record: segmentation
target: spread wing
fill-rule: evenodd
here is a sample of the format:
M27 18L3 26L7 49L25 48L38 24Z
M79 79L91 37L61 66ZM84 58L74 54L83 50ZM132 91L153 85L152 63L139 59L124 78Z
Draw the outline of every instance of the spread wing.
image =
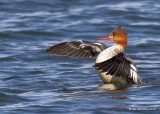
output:
M123 53L119 53L119 54L115 56L110 59L100 63L97 63L93 66L98 70L101 72L106 72L106 75L110 74L111 75L118 77L122 77L124 79L128 82L133 83L140 83L141 81L139 75L138 75L136 67L133 63L130 58L126 57Z
M75 40L73 41L68 41L57 44L48 48L46 51L47 52L59 55L62 55L74 57L79 57L90 58L98 55L99 53L105 49L107 48L102 44L100 43L91 42L80 40Z

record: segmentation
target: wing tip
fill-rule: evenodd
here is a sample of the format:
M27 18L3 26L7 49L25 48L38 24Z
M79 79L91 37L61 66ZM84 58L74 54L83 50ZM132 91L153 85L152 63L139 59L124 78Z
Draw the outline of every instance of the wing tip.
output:
M50 50L52 49L48 48L44 51L49 52L50 52Z

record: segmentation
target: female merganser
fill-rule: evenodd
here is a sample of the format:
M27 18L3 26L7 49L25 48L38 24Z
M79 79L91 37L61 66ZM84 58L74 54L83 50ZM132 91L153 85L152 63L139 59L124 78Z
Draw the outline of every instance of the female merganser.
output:
M96 68L97 72L104 83L104 84L108 84L104 87L107 89L115 89L120 88L116 86L122 85L135 84L141 83L141 80L137 72L137 69L135 65L131 59L129 57L125 56L124 52L127 44L127 33L123 28L119 27L117 27L109 34L111 35L102 38L98 38L98 40L112 40L117 44L108 48L102 44L97 42L91 42L79 40L69 41L64 42L60 43L48 48L47 51L48 52L53 53L58 55L62 55L74 57L83 57L90 58L96 56L97 56L96 62L94 66ZM110 86L109 84L114 84ZM111 87L106 87L109 86Z

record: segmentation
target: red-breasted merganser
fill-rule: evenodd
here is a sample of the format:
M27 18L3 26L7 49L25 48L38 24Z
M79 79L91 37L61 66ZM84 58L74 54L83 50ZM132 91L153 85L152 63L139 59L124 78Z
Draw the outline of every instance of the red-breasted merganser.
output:
M94 66L96 68L97 72L104 83L105 84L107 84L108 85L104 87L107 89L118 89L117 84L120 85L136 84L141 83L141 80L139 75L138 74L137 69L135 65L131 59L124 54L125 49L127 44L127 33L123 28L119 27L117 27L107 36L102 38L98 38L98 40L111 40L115 42L117 44L106 49L106 46L101 43L95 42L91 42L80 40L68 41L57 44L48 48L47 51L48 52L53 53L58 55L62 55L74 57L82 57L89 58L97 56L96 62ZM110 85L108 84L113 84L111 87L106 87Z

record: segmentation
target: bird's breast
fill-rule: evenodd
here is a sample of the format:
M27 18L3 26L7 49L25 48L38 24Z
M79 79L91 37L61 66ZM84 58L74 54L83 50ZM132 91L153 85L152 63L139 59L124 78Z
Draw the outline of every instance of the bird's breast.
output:
M108 74L105 74L108 72L101 72L97 70L97 72L101 80L105 83L118 83L125 84L126 82L123 78L119 77L116 77L112 75Z
M97 56L96 63L100 63L108 60L112 58L118 54L123 52L123 48L122 50L121 46L117 45L113 46L112 46L108 48L103 51ZM112 75L107 74L107 72L102 72L98 70L97 71L97 72L99 76L104 83L109 83L116 82L125 83L125 79L124 81L121 77L116 77Z

